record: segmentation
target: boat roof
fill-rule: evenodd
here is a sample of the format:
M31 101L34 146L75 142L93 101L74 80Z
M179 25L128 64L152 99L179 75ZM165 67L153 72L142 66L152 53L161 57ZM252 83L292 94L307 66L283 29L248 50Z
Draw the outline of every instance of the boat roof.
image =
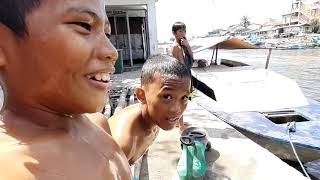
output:
M218 73L216 69L212 70L210 68L192 68L192 75L212 89L216 98L216 101L220 108L219 111L230 112L257 111L267 111L304 106L308 104L307 100L295 81L275 72L264 69L248 69L242 70L237 68L233 72L229 67L227 71Z
M231 36L222 36L220 37L207 37L194 39L190 41L190 45L193 51L193 53L196 53L202 51L206 49L210 49L216 47L217 47L220 49L252 49L257 48L256 46L252 45L249 43L238 38Z

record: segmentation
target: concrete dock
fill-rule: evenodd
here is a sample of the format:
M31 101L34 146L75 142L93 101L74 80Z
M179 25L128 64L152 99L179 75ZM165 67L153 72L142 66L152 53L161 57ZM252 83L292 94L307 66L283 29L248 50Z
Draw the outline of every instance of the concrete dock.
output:
M184 120L193 126L206 128L209 134L212 149L206 153L207 171L204 179L215 179L222 180L227 179L238 180L257 180L286 179L295 180L306 179L300 172L285 163L267 150L261 147L241 134L233 128L219 119L215 116L207 111L199 105L200 103L210 106L213 100L202 94L198 90L195 97L189 103L184 115ZM139 180L170 180L179 179L177 174L176 167L178 161L181 154L180 143L179 139L180 135L178 129L170 131L161 131L154 144L150 147L148 152L142 159ZM135 71L133 72L126 72L114 75L114 87L125 86L135 86L139 85L139 76L140 72Z

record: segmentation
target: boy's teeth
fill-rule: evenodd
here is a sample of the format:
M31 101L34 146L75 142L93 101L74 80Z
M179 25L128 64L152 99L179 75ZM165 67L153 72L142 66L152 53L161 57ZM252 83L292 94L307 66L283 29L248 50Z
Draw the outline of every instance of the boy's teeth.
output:
M108 73L96 73L98 74L89 75L85 76L89 79L93 79L99 81L110 81L110 75L109 77Z
M96 80L101 81L102 77L102 75L100 74L96 74L95 77Z
M103 74L102 76L102 80L105 81L109 80L108 79L108 78L107 74Z

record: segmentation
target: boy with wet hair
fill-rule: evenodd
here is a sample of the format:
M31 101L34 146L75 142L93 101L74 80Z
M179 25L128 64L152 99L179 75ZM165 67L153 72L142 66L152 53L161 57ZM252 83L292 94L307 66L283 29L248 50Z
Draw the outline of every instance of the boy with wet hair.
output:
M50 180L75 179L79 180L132 179L128 162L121 149L108 133L109 127L106 120L102 114L85 114L99 111L105 103L106 91L111 88L110 75L113 71L117 53L105 34L110 35L110 27L105 12L104 0L0 0L0 79L4 93L5 102L0 115L0 179L17 180L29 180L41 179Z
M172 28L172 32L175 38L175 42L173 44L171 48L171 53L173 57L174 57L186 66L191 74L191 70L193 62L193 53L188 41L186 38L186 25L182 22L177 22L173 24ZM181 133L185 128L185 124L183 120L183 117L181 117L181 119L179 121L179 128ZM191 83L191 87L190 91L192 91L192 85Z
M135 93L140 103L129 106L118 112L108 120L110 125L112 135L126 155L130 164L134 164L135 161L139 159L153 142L157 136L159 129L170 130L174 128L178 122L187 106L191 78L188 69L183 64L171 57L166 55L156 55L147 60L143 66L141 74L141 87L135 88Z

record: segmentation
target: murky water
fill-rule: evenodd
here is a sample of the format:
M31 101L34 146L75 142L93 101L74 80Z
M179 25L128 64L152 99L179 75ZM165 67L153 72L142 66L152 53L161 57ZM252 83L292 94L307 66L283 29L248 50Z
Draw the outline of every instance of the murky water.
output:
M269 65L269 69L279 73L288 77L296 81L301 88L306 97L308 97L320 101L320 49L306 49L304 50L272 50L271 58ZM268 50L264 49L248 49L244 50L219 50L218 57L227 59L240 61L257 67L264 68L268 54ZM201 53L200 57L211 58L212 54L212 50L208 50Z

